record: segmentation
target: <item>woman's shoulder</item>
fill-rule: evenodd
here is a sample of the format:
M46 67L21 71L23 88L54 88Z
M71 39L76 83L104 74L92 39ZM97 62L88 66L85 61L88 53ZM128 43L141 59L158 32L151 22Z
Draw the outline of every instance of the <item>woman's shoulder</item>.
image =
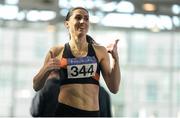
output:
M97 57L98 57L99 62L103 59L108 55L107 50L104 46L100 45L93 45L94 47L95 52Z
M54 56L57 56L64 48L64 44L60 44L53 46L52 48L51 46L50 52L51 50L54 54Z
M107 51L105 47L101 45L93 45L94 49L97 51Z

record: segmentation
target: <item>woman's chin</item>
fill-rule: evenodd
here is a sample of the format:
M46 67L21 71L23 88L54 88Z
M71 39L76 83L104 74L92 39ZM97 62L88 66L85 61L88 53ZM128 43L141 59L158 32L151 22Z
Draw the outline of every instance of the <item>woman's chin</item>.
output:
M86 32L79 32L78 35L78 37L81 37L86 36Z

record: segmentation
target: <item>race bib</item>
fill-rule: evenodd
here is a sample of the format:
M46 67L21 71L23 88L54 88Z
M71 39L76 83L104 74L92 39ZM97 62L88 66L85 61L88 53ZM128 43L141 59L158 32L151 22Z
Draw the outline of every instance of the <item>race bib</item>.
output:
M89 57L76 58L72 58L68 59L68 63L67 68L68 78L85 78L95 76L96 70L97 69L97 65L95 57L91 57L87 56Z

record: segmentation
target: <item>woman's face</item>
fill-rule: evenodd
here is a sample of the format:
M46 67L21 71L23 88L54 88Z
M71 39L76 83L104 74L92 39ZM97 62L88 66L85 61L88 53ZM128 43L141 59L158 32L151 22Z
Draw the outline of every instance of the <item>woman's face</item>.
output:
M82 9L77 9L75 10L74 10L68 21L65 22L65 24L68 29L71 36L81 36L86 35L87 31L88 33L89 25L89 16L87 12L88 11L86 11Z

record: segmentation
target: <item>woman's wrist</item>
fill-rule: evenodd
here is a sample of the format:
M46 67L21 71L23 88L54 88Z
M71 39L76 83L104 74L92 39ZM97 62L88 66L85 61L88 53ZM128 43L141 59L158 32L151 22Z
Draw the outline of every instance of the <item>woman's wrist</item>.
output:
M113 58L115 62L119 62L119 56L117 55L113 57Z

